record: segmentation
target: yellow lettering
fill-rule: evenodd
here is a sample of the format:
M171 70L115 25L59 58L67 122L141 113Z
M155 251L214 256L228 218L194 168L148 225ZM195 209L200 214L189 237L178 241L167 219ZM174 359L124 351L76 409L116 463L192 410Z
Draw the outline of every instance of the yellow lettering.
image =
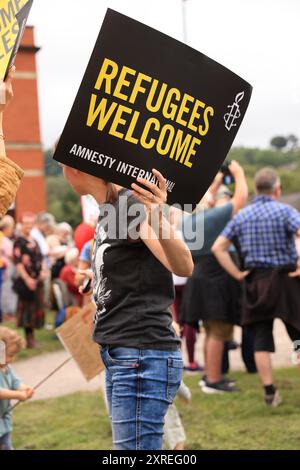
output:
M160 127L160 124L157 118L151 118L147 120L147 121L141 137L140 143L144 148L149 149L153 148L155 144L155 139L150 139L147 143L147 138L151 128L153 126L156 131L159 131Z
M168 93L164 104L162 112L165 118L169 119L174 120L176 112L178 108L179 107L175 104L170 102L174 96L176 101L180 101L181 95L179 90L175 88L171 88Z
M180 129L178 129L172 148L170 155L170 158L174 159L174 155L177 162L180 158L180 163L183 163L186 154L192 137L191 136L190 134L187 134L183 140L183 131Z
M129 102L132 104L135 103L138 93L144 93L146 92L146 88L143 87L142 84L143 81L150 82L152 81L152 78L147 75L143 74L144 73L139 73L135 82Z
M124 134L118 131L117 128L120 125L125 125L127 121L121 117L123 113L131 114L133 110L129 108L122 105L119 105L117 110L109 132L109 134L119 138L123 140Z
M201 140L196 138L197 137L193 137L191 145L189 149L189 151L184 162L184 165L190 168L191 168L193 164L189 161L191 157L195 155L196 154L195 145L199 145L201 144Z
M208 115L212 116L213 118L214 114L214 109L210 106L208 106L204 111L203 115L203 119L205 124L204 130L202 125L199 126L199 133L201 136L205 136L208 133L209 129L209 122Z
M157 99L156 104L153 104L153 100L159 83L157 79L154 79L146 102L146 106L149 111L155 113L159 111L162 105L162 102L166 92L167 88L167 84L163 83L160 90L159 95Z
M128 99L128 96L122 93L121 90L122 87L129 87L130 85L130 81L126 80L126 75L130 74L131 75L135 75L136 71L128 67L124 66L122 69L117 83L113 94L116 97L121 99L125 101Z
M178 113L176 120L177 123L182 125L185 126L187 125L187 121L183 120L182 118L183 114L187 113L189 112L189 108L185 105L189 102L194 102L195 98L187 94L184 94Z
M105 93L110 94L111 94L111 83L113 79L117 76L118 72L118 67L117 63L109 59L105 58L104 60L100 71L95 85L95 89L100 90L103 83L105 80Z
M195 120L200 118L200 114L198 113L198 109L200 108L204 109L205 107L205 103L197 99L196 101L193 109L191 115L188 125L188 128L193 131L196 132L198 129L198 127L194 125L194 122Z
M96 110L95 110L97 95L93 94L91 96L90 104L87 121L87 126L91 127L99 116L98 128L101 132L105 127L110 118L117 107L117 103L113 102L110 106L108 110L106 111L107 102L107 98L102 98Z
M138 139L137 139L133 137L133 133L135 129L140 113L141 112L135 111L134 113L128 129L127 133L125 137L125 140L134 144L138 144Z
M174 126L166 124L168 125L163 126L162 130L160 134L159 139L157 143L157 147L156 148L159 154L164 155L168 154L168 153L170 149L175 132ZM164 146L164 141L166 136L168 136L167 137L166 141Z

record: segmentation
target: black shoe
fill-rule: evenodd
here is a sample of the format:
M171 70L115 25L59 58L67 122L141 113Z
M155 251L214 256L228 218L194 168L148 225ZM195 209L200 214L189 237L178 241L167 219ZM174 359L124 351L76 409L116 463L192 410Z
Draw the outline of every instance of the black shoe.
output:
M231 341L227 342L227 347L228 351L231 350L235 350L241 347L240 343L237 342L233 340L234 341Z
M227 377L223 377L220 382L222 382L226 383L230 386L233 387L235 386L237 381L234 379L228 379ZM199 382L198 383L199 387L201 387L201 388L206 385L207 379L207 375L203 375Z
M204 393L211 394L221 394L229 392L229 393L238 391L238 390L234 385L230 385L227 381L222 380L214 383L210 383L206 381L204 385L202 386L202 390Z

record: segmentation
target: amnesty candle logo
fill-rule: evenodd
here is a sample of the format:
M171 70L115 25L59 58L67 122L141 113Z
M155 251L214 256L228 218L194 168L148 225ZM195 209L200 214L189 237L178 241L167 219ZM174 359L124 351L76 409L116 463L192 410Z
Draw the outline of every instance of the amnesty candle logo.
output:
M244 97L245 93L241 92L236 95L234 103L231 105L227 105L230 110L229 112L225 114L224 118L225 122L225 127L229 132L232 128L237 126L237 124L235 121L241 117L241 115L239 103Z
M25 28L27 20L33 1L34 0L0 0L0 80L4 80L10 67L13 63L19 47Z

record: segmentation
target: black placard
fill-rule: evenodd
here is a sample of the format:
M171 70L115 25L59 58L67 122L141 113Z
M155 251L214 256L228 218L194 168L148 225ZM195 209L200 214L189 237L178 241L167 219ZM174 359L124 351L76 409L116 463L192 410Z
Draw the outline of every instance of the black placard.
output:
M252 90L251 85L229 70L201 53L182 43L124 15L109 9L106 15L88 66L54 156L55 160L88 173L129 188L138 175L156 181L151 172L153 168L160 170L168 182L168 203L196 204L204 194L228 153L248 106Z

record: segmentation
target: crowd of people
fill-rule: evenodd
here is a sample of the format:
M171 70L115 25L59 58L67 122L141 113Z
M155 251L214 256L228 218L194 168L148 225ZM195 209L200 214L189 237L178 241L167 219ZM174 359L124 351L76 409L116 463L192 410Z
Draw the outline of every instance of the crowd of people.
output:
M24 328L26 343L26 348L34 348L36 343L34 330L43 327L45 322L45 311L46 307L64 311L59 316L66 314L66 309L70 306L82 306L83 298L78 289L80 282L76 279L79 274L80 263L86 261L86 243L90 246L92 241L89 237L94 233L95 228L83 223L78 226L73 237L73 229L67 222L57 223L52 214L46 213L35 214L28 212L22 214L17 224L10 215L5 215L0 221L0 321L10 320L15 316L18 327ZM82 250L82 262L80 249L82 240L86 241ZM76 241L79 234L80 240ZM75 246L77 241L79 248Z
M204 229L204 242L201 248L191 250L194 262L193 274L189 277L173 275L176 296L170 307L175 327L184 341L186 352L185 370L197 373L204 371L198 383L202 391L209 394L231 393L239 391L236 382L226 377L229 368L228 351L236 346L234 339L234 327L239 326L242 330L241 353L248 373L258 372L264 388L266 405L278 406L282 399L273 382L270 355L275 349L272 331L274 318L282 318L292 342L300 339L299 301L300 269L298 265L297 236L300 230L300 216L296 209L279 202L280 192L280 181L275 171L269 168L260 169L255 178L256 196L248 206L248 190L244 172L238 163L232 162L229 167L234 179L234 191L223 185L223 175L219 172L207 193L192 215L175 215L173 219L174 226L188 245L192 242L191 230ZM24 328L27 349L35 347L34 329L43 327L45 319L45 306L56 308L57 325L65 320L67 307L80 307L91 300L90 296L84 296L78 291L85 274L92 266L95 227L82 223L74 231L67 222L57 223L50 213L24 213L17 224L11 216L5 215L0 221L0 291L1 321L16 318L17 326ZM182 449L185 435L181 420L174 404L170 405L166 418L165 435L173 449ZM199 351L196 347L198 334L205 335L204 346L204 364L200 366L197 356ZM191 393L182 381L178 392L190 403Z
M258 372L263 388L265 405L276 407L283 400L273 381L270 353L274 351L273 324L275 317L282 320L293 343L300 341L300 271L299 260L300 214L296 209L280 202L281 186L277 173L272 168L263 168L254 177L256 197L248 205L248 190L244 171L236 161L230 162L229 169L234 180L233 191L223 184L223 174L219 172L207 193L191 215L170 208L165 212L167 193L165 178L156 169L152 170L158 181L158 186L140 177L130 190L63 165L64 175L77 195L91 194L99 205L99 219L96 228L83 223L74 230L65 222L57 223L51 214L26 212L16 221L5 213L17 188L21 170L7 160L0 128L0 170L4 168L9 182L8 195L1 203L0 238L0 285L1 321L14 316L18 327L23 328L27 349L36 347L35 329L44 327L46 307L56 307L56 325L64 321L69 307L73 309L93 300L96 306L93 340L100 345L100 353L106 372L106 394L114 445L116 450L161 450L164 432L171 448L183 449L185 436L181 421L173 402L177 392L189 403L192 395L182 380L183 367L181 335L185 341L188 358L184 368L195 373L203 372L198 385L205 394L238 394L237 384L226 376L230 366L228 351L236 346L233 334L236 324L242 328L242 356L248 373ZM22 384L14 374L10 363L23 345L23 340L8 328L0 326L0 347L5 346L0 363L0 449L11 449L11 416L10 399L27 400L35 393L30 386ZM200 366L197 356L196 341L199 334L205 334L204 364ZM203 245L195 248L193 241L195 229L204 233ZM82 282L88 276L93 282L90 291L83 292ZM7 98L11 97L12 71L6 84ZM132 210L137 204L139 217L132 216ZM0 104L0 125L5 106Z

